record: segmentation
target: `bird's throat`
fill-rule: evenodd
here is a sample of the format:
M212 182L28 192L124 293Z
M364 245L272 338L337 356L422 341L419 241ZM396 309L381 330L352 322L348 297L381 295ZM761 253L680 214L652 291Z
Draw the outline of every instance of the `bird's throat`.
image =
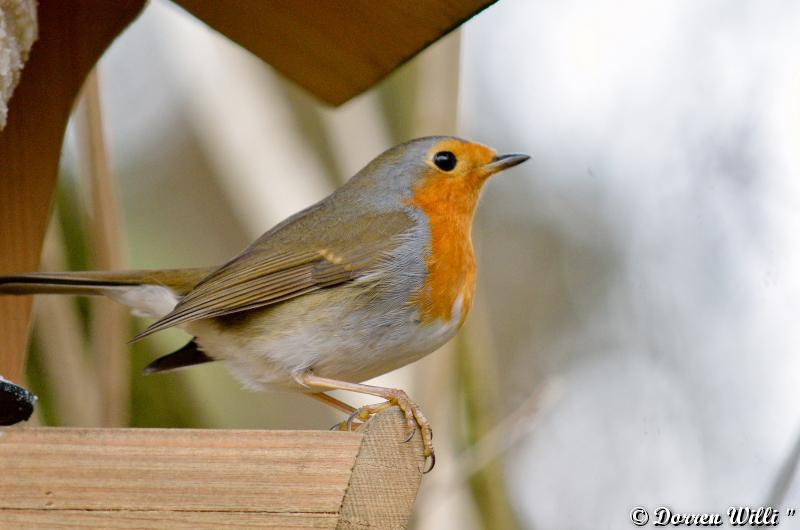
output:
M471 237L472 222L483 182L475 180L456 178L444 178L437 175L427 179L415 188L411 204L419 208L426 214L430 227L431 237L429 253L427 257L428 276L422 289L414 301L419 305L422 323L429 324L439 321L449 321L454 318L453 309L459 297L463 297L461 315L454 315L459 318L459 325L463 323L472 303L476 277L476 266Z

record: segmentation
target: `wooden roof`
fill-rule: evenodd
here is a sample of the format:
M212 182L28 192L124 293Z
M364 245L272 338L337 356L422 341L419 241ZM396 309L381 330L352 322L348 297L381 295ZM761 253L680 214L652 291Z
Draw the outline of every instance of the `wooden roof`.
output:
M174 0L200 19L265 60L284 75L330 104L338 105L366 90L429 45L497 0L370 0L324 1L270 0L238 0L234 2L216 2L205 0Z

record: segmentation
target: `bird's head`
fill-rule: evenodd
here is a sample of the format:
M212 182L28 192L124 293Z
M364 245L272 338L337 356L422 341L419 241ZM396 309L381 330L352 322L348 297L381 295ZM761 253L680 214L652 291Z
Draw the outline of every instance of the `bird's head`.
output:
M441 204L454 203L473 209L483 186L490 176L528 160L530 156L516 153L500 155L493 149L484 145L455 137L437 136L420 138L391 148L373 160L352 179L351 186L379 201L399 201L407 204L419 200Z

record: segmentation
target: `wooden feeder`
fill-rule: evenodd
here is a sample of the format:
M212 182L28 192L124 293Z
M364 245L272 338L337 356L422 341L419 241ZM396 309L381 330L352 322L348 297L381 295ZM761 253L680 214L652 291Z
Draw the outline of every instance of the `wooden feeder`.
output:
M350 529L405 528L420 482L424 461L419 433L407 444L402 413L393 409L375 417L359 432L153 429L15 428L0 431L0 527L17 529L100 528L130 529L151 528L209 529L228 528L279 528Z
M32 428L18 427L0 430L0 528L118 528L405 528L424 467L418 434L406 444L405 422L395 410L376 416L359 432ZM338 105L374 85L395 68L496 0L354 0L338 2L176 0L183 8L265 60L290 79L328 103ZM38 37L10 102L7 125L0 133L0 275L36 270L53 199L64 132L74 102L87 76L106 48L142 11L146 0L38 0ZM31 303L31 297L0 297L0 376L19 383L23 379Z

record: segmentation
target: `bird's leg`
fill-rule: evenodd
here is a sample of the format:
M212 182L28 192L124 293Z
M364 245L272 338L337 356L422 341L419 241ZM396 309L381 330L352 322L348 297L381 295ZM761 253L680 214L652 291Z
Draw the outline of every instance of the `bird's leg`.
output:
M307 395L340 411L350 415L356 412L356 408L333 397L322 392L317 392L319 393L307 394Z
M357 409L329 395L319 391L318 393L306 394L310 397L315 399L351 416L357 412ZM343 422L334 426L331 430L350 430L348 427L347 422Z
M354 419L365 421L374 415L392 406L398 406L404 414L412 436L418 425L421 434L424 448L424 457L429 457L434 461L434 453L432 443L432 432L429 422L416 403L413 402L403 390L375 386L341 381L320 377L307 372L296 377L298 383L308 388L317 389L334 390L336 389L377 396L386 399L385 403L365 406L353 411L346 423L350 427ZM311 396L331 404L327 399L335 399L328 396L321 398L315 396L325 395L320 392Z

